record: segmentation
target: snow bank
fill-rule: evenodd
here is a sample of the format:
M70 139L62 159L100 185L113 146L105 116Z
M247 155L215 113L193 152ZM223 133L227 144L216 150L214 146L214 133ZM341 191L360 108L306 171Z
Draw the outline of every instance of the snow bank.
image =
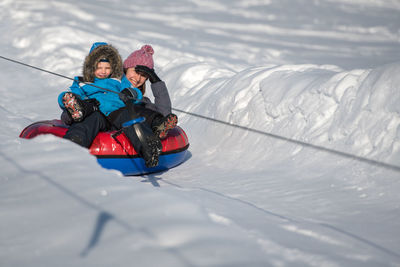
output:
M176 61L164 70L168 81L172 88L180 88L173 93L174 102L181 109L224 121L307 143L393 164L398 163L400 143L400 114L398 104L400 97L400 91L398 91L400 63L389 64L375 69L344 71L335 66L299 65L287 65L249 68L236 73L218 68L212 65L189 63L177 63ZM262 165L272 157L267 151L279 150L289 158L303 149L297 145L288 150L280 150L281 141L271 138L258 136L227 126L203 129L197 125L198 119L182 116L183 121L189 123L191 131L199 138L204 135L210 149L218 147L218 153L209 153L216 155L223 153L227 161L232 161L240 169L246 166ZM238 166L238 155L246 155L246 158L240 158Z
M17 137L24 127L35 121L58 118L60 111L55 98L70 85L70 81L0 59L0 115L2 119L0 130L0 266L123 266L127 265L202 266L397 266L400 259L399 220L399 173L394 170L274 138L279 136L397 165L399 161L400 116L399 105L399 4L395 1L342 0L296 1L169 1L160 5L158 1L136 4L129 1L6 1L0 2L1 55L69 76L80 74L83 58L94 41L107 41L117 47L123 57L146 42L155 47L156 71L169 87L173 103L176 108L269 133L264 135L209 121L178 112L180 124L189 135L191 155L185 163L166 172L140 177L123 177L118 173L102 169L86 150L56 137L44 136L27 141Z

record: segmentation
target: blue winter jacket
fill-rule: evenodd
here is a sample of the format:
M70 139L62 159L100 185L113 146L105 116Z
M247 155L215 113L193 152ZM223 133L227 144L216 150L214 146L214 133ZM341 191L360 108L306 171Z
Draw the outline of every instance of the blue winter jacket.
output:
M95 78L94 83L83 83L79 81L79 77L75 77L72 86L69 88L71 92L76 94L80 96L82 100L89 99L94 99L98 100L100 104L99 108L101 112L107 116L112 112L116 110L125 106L124 102L120 99L118 93L124 89L129 87L136 91L138 95L137 100L141 100L143 96L140 90L132 87L130 82L129 82L124 75L121 81L117 79L113 78L109 78L103 79ZM58 102L61 108L64 109L66 108L62 102L62 98L66 92L62 92L58 98ZM98 87L105 88L113 91L117 93L115 93L100 89ZM97 87L92 86L93 85Z

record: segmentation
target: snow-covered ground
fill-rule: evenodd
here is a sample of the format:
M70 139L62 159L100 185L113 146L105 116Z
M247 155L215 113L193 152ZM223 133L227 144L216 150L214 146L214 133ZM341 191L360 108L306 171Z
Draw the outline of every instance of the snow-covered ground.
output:
M30 140L19 139L18 135L24 127L35 121L59 118L60 112L56 99L60 91L69 87L71 81L1 59L0 138L0 266L369 266L400 266L400 2L396 0L248 0L93 1L0 0L0 55L71 77L80 74L83 60L93 41L106 41L117 47L124 58L147 42L155 48L156 72L167 83L175 108L224 121L267 133L263 134L221 124L176 111L190 141L189 157L182 165L165 172L139 177L125 177L114 171L102 169L87 151L67 141L51 136L43 136Z

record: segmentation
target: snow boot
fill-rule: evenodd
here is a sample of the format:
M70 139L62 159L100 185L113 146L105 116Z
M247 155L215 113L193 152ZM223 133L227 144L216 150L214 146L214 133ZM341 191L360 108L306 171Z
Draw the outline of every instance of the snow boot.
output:
M177 125L178 119L176 115L172 113L164 117L160 116L155 118L152 124L152 129L156 136L157 136L161 139L163 139L167 137L168 131L172 129Z
M70 115L74 122L78 122L82 121L84 117L83 108L83 104L79 97L73 93L65 93L62 99L62 101L66 109Z
M160 140L152 131L146 124L141 123L137 123L129 127L122 129L130 140L133 146L140 156L144 159L146 167L150 168L158 166L159 161L159 156L162 149L162 145Z
M68 113L74 122L80 122L86 117L93 113L93 112L98 110L99 102L95 99L93 99L81 100L79 96L73 93L65 93L62 99L64 105Z
M150 168L155 167L159 164L159 156L161 152L162 148L162 145L160 139L153 135L146 137L146 142L142 145L141 154L145 162L146 167Z

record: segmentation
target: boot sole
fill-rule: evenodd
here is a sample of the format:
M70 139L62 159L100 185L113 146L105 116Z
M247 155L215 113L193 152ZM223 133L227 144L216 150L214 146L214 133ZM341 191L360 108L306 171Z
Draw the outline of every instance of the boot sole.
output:
M152 138L148 138L146 146L151 150L151 157L149 160L145 160L146 167L151 168L151 167L155 167L158 165L159 161L159 156L161 151L160 144L159 140L156 140Z
M63 103L65 107L70 114L72 118L75 122L78 122L82 120L83 116L83 114L81 105L79 105L77 98L71 93L66 93L63 97Z
M177 124L177 119L176 115L172 115L167 118L167 119L161 126L158 130L159 132L159 138L162 139L166 138L167 135L169 130L174 129Z

